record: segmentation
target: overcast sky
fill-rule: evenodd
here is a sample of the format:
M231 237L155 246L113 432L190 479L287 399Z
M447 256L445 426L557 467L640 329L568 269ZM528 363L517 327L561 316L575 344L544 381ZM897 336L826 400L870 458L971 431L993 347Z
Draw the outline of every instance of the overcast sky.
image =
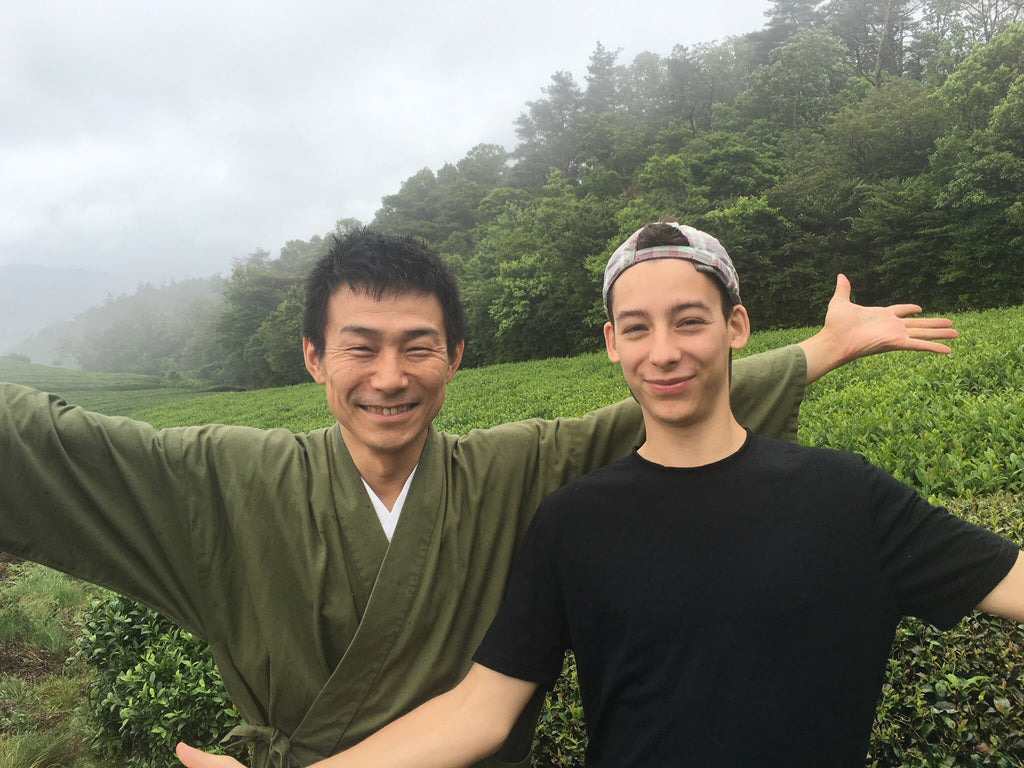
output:
M327 232L342 216L370 221L383 196L398 191L402 181L426 166L436 171L482 141L514 147L513 121L559 70L570 70L582 86L590 53L599 41L610 51L621 47L620 64L646 49L667 56L675 44L707 43L762 28L767 2L760 0L655 0L640 5L604 0L520 0L514 3L381 1L374 3L251 0L144 3L137 0L4 0L0 37L0 264L71 267L117 274L123 285L229 273L232 260L262 248L276 256L284 242Z

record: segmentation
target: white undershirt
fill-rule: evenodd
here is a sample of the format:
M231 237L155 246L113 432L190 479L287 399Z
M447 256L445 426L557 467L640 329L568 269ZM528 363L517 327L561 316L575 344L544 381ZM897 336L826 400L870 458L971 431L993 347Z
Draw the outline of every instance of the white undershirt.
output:
M366 482L361 478L387 538L390 543L394 533L397 523L405 502L416 468L414 467L390 511Z

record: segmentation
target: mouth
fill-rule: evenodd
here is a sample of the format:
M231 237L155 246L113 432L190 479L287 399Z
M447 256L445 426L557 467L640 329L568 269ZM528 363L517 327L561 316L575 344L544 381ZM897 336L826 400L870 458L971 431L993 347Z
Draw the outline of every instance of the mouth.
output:
M668 379L648 379L646 382L648 386L653 392L670 393L686 388L696 376L692 376L675 377Z
M365 411L371 414L385 417L396 416L409 411L416 406L409 404L405 404L396 406L388 407L364 405L360 407Z

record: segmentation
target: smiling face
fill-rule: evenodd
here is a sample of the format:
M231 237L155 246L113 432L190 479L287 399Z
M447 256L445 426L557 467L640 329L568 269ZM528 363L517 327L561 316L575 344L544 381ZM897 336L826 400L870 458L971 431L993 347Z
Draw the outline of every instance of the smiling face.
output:
M378 299L344 284L331 296L328 306L323 355L318 356L307 338L303 343L306 366L316 382L324 385L330 410L338 420L344 440L357 467L370 466L409 472L418 461L430 423L443 406L446 385L457 370L464 345L459 342L451 359L447 352L442 308L436 296L412 292L387 294Z
M721 424L732 417L729 402L729 363L731 350L743 348L749 334L749 322L743 306L733 306L728 316L724 316L720 293L712 278L700 272L687 260L667 258L638 263L623 272L614 284L613 322L605 324L605 336L609 359L621 365L625 381L643 409L649 442L663 432L707 424Z

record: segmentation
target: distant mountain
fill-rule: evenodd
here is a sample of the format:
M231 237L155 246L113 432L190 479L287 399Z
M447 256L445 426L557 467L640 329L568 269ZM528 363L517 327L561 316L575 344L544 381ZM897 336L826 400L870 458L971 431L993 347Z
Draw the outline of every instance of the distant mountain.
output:
M122 277L98 271L17 265L0 265L0 354L12 351L19 351L29 355L34 362L50 364L52 351L16 349L20 344L45 327L57 321L70 321L82 312L130 289Z

